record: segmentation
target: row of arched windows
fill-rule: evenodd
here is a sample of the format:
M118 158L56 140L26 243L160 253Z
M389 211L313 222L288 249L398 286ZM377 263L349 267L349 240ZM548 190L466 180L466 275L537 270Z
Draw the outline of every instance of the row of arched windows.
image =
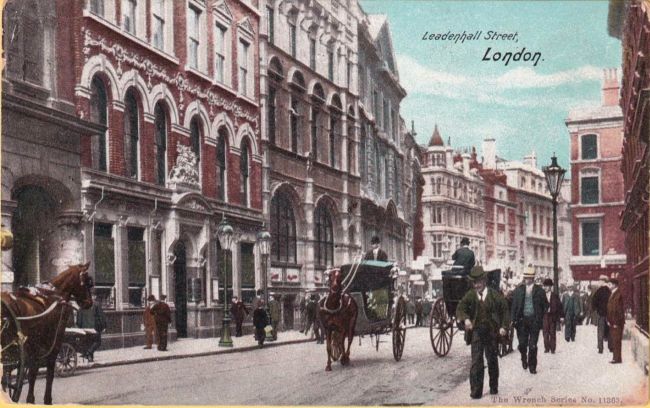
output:
M270 232L272 237L271 258L274 263L298 264L297 251L296 221L292 204L286 193L278 192L271 201L271 225ZM314 260L316 267L321 268L331 267L334 263L334 239L332 217L330 210L321 202L316 208L314 215Z
M123 130L122 135L124 148L123 152L125 171L125 176L138 180L142 180L141 168L142 164L143 147L141 142L142 122L143 117L138 94L135 88L131 88L125 93L124 103ZM115 138L121 136L112 134L115 130L109 127L109 96L104 82L99 76L95 76L91 83L90 110L91 120L107 128L106 132L96 135L91 141L91 155L92 167L101 171L109 171L109 147L111 137ZM153 182L161 186L166 186L170 170L167 157L170 122L166 103L161 101L154 106L154 140L152 156ZM218 131L217 141L215 177L217 184L217 198L226 202L228 195L227 183L228 161L228 129L223 125ZM239 192L242 204L250 207L251 143L245 136L241 142ZM197 160L197 170L201 175L201 166L203 134L203 120L197 115L191 119L189 127L190 139L190 146Z

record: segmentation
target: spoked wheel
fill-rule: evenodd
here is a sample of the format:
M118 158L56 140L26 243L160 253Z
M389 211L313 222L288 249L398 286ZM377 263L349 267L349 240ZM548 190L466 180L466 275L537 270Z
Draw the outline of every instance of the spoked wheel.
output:
M454 322L453 317L449 316L446 307L445 303L443 298L439 298L435 303L431 312L430 325L430 338L433 349L436 355L440 357L447 355L451 347L454 331L453 332Z
M401 359L404 349L406 332L406 308L404 298L400 297L397 303L395 313L392 332L393 354L395 360L398 361Z
M7 393L13 402L18 402L20 397L26 372L24 344L25 338L20 330L20 326L14 314L3 302L1 311L0 341L2 348L1 353L2 369L2 378L1 382L3 391Z
M55 369L55 373L60 377L66 377L74 375L77 367L77 355L76 351L73 346L68 343L63 343L60 350L58 354Z

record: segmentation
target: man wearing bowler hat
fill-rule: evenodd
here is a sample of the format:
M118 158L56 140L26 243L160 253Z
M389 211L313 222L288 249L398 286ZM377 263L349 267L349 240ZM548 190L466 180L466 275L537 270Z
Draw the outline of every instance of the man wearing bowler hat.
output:
M460 242L461 247L456 250L452 256L452 260L455 261L453 265L457 267L462 265L462 270L459 272L464 275L468 275L475 263L475 256L473 251L469 247L470 242L467 237L463 237Z
M367 252L364 257L364 260L372 260L388 262L388 257L387 253L380 248L381 241L378 235L376 235L371 238L371 243L372 249Z
M499 373L498 360L498 336L505 336L509 325L508 307L505 299L499 292L487 287L487 275L481 266L474 266L471 271L469 277L473 284L473 288L466 293L459 303L456 312L456 317L459 322L464 322L465 329L471 346L471 359L470 378L471 398L476 399L482 398L484 377L484 353L487 360L489 379L490 394L497 394Z
M171 317L171 311L169 307L165 301L166 299L166 295L161 295L160 301L153 306L152 311L156 324L156 329L158 337L158 351L167 351L168 331L168 327L172 320Z
M537 346L539 333L543 326L543 317L545 312L548 308L548 301L544 291L540 286L534 283L535 272L531 264L524 272L524 281L514 290L511 317L517 331L518 345L521 356L522 366L524 370L529 369L531 374L536 374L537 360Z
M607 309L607 319L610 330L610 334L609 341L610 341L613 354L612 364L617 364L622 363L622 356L621 354L623 330L625 322L625 317L624 306L621 292L619 288L619 280L616 278L610 278L609 282L611 289L611 294L609 298Z
M553 292L553 280L548 278L543 281L546 298L548 302L548 307L545 311L543 321L543 329L544 351L546 353L550 352L554 355L556 348L556 327L560 320L563 314L563 308L558 294Z
M604 347L604 341L607 341L608 337L607 308L610 295L611 294L608 285L609 280L606 275L600 275L599 280L599 287L594 294L592 300L592 309L596 311L597 321L596 319L597 329L597 343L598 353L602 354ZM608 349L612 350L611 344L608 341Z

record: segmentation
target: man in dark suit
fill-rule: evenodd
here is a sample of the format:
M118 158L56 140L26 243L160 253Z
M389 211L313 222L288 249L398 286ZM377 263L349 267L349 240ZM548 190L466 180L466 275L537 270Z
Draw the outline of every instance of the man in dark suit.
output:
M563 305L565 325L565 339L567 342L571 341L575 341L577 321L582 313L582 303L579 295L574 285L570 289L569 295L564 297L563 301Z
M168 327L172 320L171 317L171 311L165 300L167 295L161 295L159 302L152 307L152 313L154 316L158 338L157 342L159 351L167 351L168 331Z
M235 321L236 326L236 330L235 337L242 337L242 328L243 322L245 318L249 313L248 309L247 309L242 300L237 297L238 296L233 296L231 307L231 313Z
M371 242L372 250L368 251L364 256L364 260L372 260L388 262L388 258L387 253L380 248L380 244L381 242L379 237L375 235L372 237Z
M517 287L513 293L513 301L511 313L511 317L517 331L518 347L521 354L522 368L529 369L531 374L536 374L537 360L537 347L539 332L543 326L543 317L545 312L548 308L548 302L543 289L538 285L534 284L534 279L535 273L533 268L530 264L524 273L524 282Z
M553 292L552 293L553 283L553 279L545 279L543 283L547 301L548 301L548 307L545 311L543 321L543 336L545 353L550 352L554 354L556 349L556 327L563 315L563 308L558 294Z
M613 278L608 281L611 287L611 294L608 301L607 310L607 319L610 329L610 334L609 341L613 350L613 359L609 363L616 364L622 363L622 354L621 356L623 330L625 322L625 317L624 306L621 292L619 289L619 282L617 278Z
M461 247L456 250L452 256L452 260L454 261L454 266L462 266L462 271L458 271L463 274L467 275L475 264L475 256L473 251L469 247L470 240L466 237L461 238Z
M601 286L597 289L592 298L592 310L596 310L597 340L598 353L603 354L604 342L608 337L607 308L610 295L610 290L608 286L608 279L606 275L600 275L599 280ZM612 351L611 343L608 341L608 348Z
M481 266L477 266L471 269L470 278L473 282L473 288L466 293L459 303L456 312L456 317L459 322L464 322L465 329L470 340L472 362L470 372L470 378L471 398L476 399L482 398L484 377L484 354L487 361L489 377L490 394L497 394L499 373L498 360L498 336L505 336L509 325L509 320L505 298L499 292L487 287L487 276Z

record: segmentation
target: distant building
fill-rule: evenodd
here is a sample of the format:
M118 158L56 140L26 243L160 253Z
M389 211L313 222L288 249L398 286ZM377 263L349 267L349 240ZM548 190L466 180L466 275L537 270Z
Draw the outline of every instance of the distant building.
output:
M571 213L573 242L570 266L575 281L594 281L602 274L609 276L625 271L627 261L624 232L620 228L619 214L624 210L624 183L621 171L622 162L621 151L623 144L623 115L618 103L619 86L615 69L606 71L602 87L602 102L600 106L572 110L565 122L570 135L571 157L570 177L572 181L571 204ZM626 281L623 286L628 294L629 287Z

